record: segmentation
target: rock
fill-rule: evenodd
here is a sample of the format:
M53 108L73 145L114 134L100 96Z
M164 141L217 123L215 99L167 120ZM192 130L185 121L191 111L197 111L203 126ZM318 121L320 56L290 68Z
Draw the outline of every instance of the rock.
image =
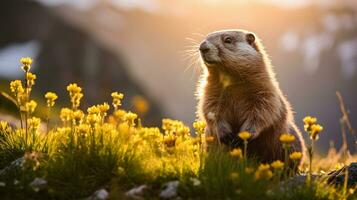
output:
M108 198L109 196L109 194L107 190L105 189L100 189L96 191L95 191L93 195L87 198L87 200L104 200Z
M13 175L17 173L21 170L21 166L24 160L24 157L21 157L12 162L11 163L10 165L6 167L1 170L0 171L0 179L6 180Z
M179 181L171 181L165 184L165 189L160 193L160 197L164 199L169 199L177 196L177 190L179 185Z
M190 178L191 183L192 181L193 186L200 186L201 185L201 181L199 179L195 178Z
M147 185L140 185L142 186L135 187L131 189L127 192L126 191L126 196L127 196L134 199L143 199L144 190L147 189Z
M304 173L302 174L298 174L286 180L281 182L280 185L280 190L284 191L287 188L293 188L306 183L306 180L308 176L308 174ZM311 174L312 180L314 180L320 176L316 174Z
M348 187L352 187L357 185L357 162L353 162L355 163L352 163L348 166L346 166L338 170L333 171L328 174L329 178L328 179L328 183L333 183L337 185L343 185L346 171L347 168L348 172Z
M43 189L47 186L47 181L44 179L40 178L36 178L29 184L32 189L36 192L37 192Z

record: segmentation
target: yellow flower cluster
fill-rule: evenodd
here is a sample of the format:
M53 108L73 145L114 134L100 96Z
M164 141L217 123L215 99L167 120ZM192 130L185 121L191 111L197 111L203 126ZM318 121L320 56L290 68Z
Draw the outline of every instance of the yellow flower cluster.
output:
M30 72L27 72L26 74L27 86L31 92L32 85L33 87L34 83L35 85L36 75Z
M32 88L32 87L35 83L36 77L36 75L30 72L31 65L32 63L32 59L28 57L24 58L21 58L20 61L23 64L22 68L25 73L25 82L23 87L21 80L15 80L10 82L10 89L13 94L15 98L16 103L19 110L20 111L21 123L24 121L27 122L27 118L33 113L37 105L35 101L30 101L30 95Z
M206 122L204 121L195 121L193 124L193 126L195 130L197 135L203 135L206 127Z
M45 95L46 100L47 102L47 106L49 107L53 107L55 105L55 101L58 97L55 93L51 92L47 92Z
M184 125L181 121L169 119L167 118L162 120L162 128L164 131L166 135L172 134L176 134L177 131L179 127L185 126Z
M97 105L97 107L99 111L99 113L101 117L105 117L107 115L107 111L110 109L110 105L109 107L108 103L105 102L105 103Z
M80 124L82 121L84 117L84 115L83 111L79 110L76 110L72 112L72 116L74 124Z
M29 71L31 67L32 62L33 62L32 58L28 57L24 57L20 59L20 61L23 65L22 68L25 73L29 72Z
M83 95L83 93L81 93L82 89L83 88L79 87L76 83L73 83L67 86L67 91L68 91L70 96L70 100L72 104L72 109L75 110L79 107L81 99L82 99Z
M28 124L31 130L36 131L37 131L41 124L41 119L36 117L33 117L28 119Z
M93 126L101 121L99 116L96 114L88 114L86 118L87 122L93 127Z
M10 82L10 89L11 91L14 95L16 99L17 106L21 109L21 107L23 107L26 102L27 98L27 95L25 94L25 90L22 85L22 82L19 80L15 80Z
M133 113L129 111L130 112L128 112L124 115L124 119L128 124L128 125L132 127L135 126L135 121L137 118L138 117L137 114Z
M306 116L303 120L304 124L308 126L303 127L305 128L305 129L314 124L317 122L317 118L316 117Z
M113 99L112 104L115 110L117 110L122 104L121 105L121 100L123 99L124 95L121 93L115 92L114 91L111 95Z
M105 118L107 114L107 112L110 108L110 106L106 103L101 104L92 106L87 109L88 117L87 115L87 120L89 124L93 125L99 122L104 123Z
M113 116L117 123L119 123L123 121L124 121L124 116L126 115L126 111L124 110L119 109L115 111L114 110Z
M34 100L30 100L32 101L26 102L25 107L25 111L29 113L30 114L32 114L35 110L37 106L37 104Z
M272 171L270 169L270 165L268 164L260 164L254 175L254 176L256 180L261 179L269 180L273 175Z
M68 122L72 120L73 112L71 109L67 108L62 108L60 112L60 119L64 122Z
M10 84L10 89L11 91L16 97L24 93L24 88L23 88L21 80L13 80L15 81L11 81Z
M0 132L5 132L9 133L13 130L12 129L7 122L3 121L0 121Z
M304 129L309 135L311 140L318 140L319 138L319 133L322 132L323 128L321 125L317 124L317 118L309 116L308 116L303 119L304 125Z

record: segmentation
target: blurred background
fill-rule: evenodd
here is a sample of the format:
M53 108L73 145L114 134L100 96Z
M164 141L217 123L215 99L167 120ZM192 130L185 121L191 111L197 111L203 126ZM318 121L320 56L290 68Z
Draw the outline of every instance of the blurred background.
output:
M124 108L135 111L139 105L145 125L160 125L163 117L175 118L190 124L195 118L196 100L194 94L200 71L199 59L186 52L203 39L204 35L216 30L234 28L247 29L256 33L262 40L272 60L281 87L293 106L298 126L302 129L302 118L307 115L317 116L324 129L323 135L318 142L319 151L324 153L332 142L337 147L341 147L340 108L335 92L340 91L350 114L352 126L357 126L357 2L340 0L241 0L66 0L2 0L0 6L0 89L8 91L9 80L22 78L23 74L20 68L19 57L29 56L34 58L33 71L38 75L34 95L40 100L46 91L54 91L59 94L59 105L69 105L65 87L73 81L84 87L85 97L83 107L105 101L110 102L112 90L125 93ZM1 98L0 107L3 116L9 115L10 105ZM347 133L350 150L355 151L353 134Z

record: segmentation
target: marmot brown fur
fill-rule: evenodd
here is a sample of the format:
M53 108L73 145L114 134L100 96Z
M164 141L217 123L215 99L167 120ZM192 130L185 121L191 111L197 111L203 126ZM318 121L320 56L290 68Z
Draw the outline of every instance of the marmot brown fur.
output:
M277 160L284 160L284 151L279 140L280 135L284 133L292 133L296 138L295 142L292 144L291 151L298 151L305 152L305 147L303 139L300 132L294 122L291 106L282 93L277 82L269 59L260 41L253 33L243 30L224 30L209 34L201 44L199 49L204 66L202 77L198 88L197 95L199 100L197 113L199 118L207 122L206 133L218 137L219 141L232 147L237 147L242 145L242 141L238 138L237 134L242 131L246 131L251 132L252 136L248 144L248 155L257 157L262 162L271 162Z

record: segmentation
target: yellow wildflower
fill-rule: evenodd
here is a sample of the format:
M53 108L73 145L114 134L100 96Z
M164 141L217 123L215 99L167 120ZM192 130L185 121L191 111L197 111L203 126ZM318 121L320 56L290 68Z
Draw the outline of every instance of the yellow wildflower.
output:
M13 129L9 126L8 122L2 121L0 121L0 132L11 132L12 130Z
M128 122L129 126L135 126L135 120L137 117L137 115L136 114L129 111L129 112L126 113L124 117L124 119Z
M67 86L67 91L69 92L70 98L72 105L73 109L77 109L79 107L81 99L82 99L83 95L81 92L82 90L83 89L76 84L77 83L73 83Z
M38 129L41 123L41 122L40 118L34 117L28 119L28 124L31 129L36 130Z
M179 127L177 131L177 135L184 136L189 136L190 134L190 129L188 127L184 126L180 127Z
M291 134L287 133L285 133L281 135L279 139L282 143L283 143L289 144L295 141L295 136Z
M249 132L245 131L241 132L237 135L243 140L248 140L251 136L251 134Z
M200 144L201 142L201 138L199 137L195 137L191 139L191 141L193 145Z
M87 122L92 126L93 126L100 121L100 119L98 115L96 114L88 114L86 120L87 118Z
M105 114L110 108L108 104L106 103L102 103L104 104L97 105L97 107L99 111L102 115L106 115Z
M113 99L113 100L112 104L115 110L116 110L122 105L121 102L122 98L123 100L124 95L121 93L115 92L114 91L111 95Z
M79 110L77 110L73 112L73 119L76 121L74 122L79 122L84 118L84 114L83 111Z
M264 179L269 180L273 175L272 171L270 169L270 165L268 164L260 164L260 165L255 173L255 178L256 180L260 179Z
M75 94L73 98L71 100L72 104L74 109L77 109L79 107L80 103L81 100L84 95L82 93L79 93Z
M238 157L241 158L242 156L242 150L240 148L237 148L233 149L231 152L230 150L230 155L234 157Z
M69 84L67 87L67 91L71 94L69 95L72 96L77 93L80 93L82 90L83 89L76 84L77 83L71 83L73 84Z
M353 195L356 189L350 188L349 191L350 195Z
M176 139L175 135L165 135L164 138L164 143L165 143L167 147L171 147L175 146L176 140Z
M245 173L250 174L254 171L254 169L250 167L246 167L245 169Z
M88 114L99 114L100 111L98 107L96 106L92 106L87 109Z
M162 128L165 132L166 135L174 133L181 127L185 126L184 125L181 121L169 119L163 119L162 122Z
M24 108L26 103L27 103L28 97L25 93L20 93L19 95L18 93L17 100L19 107L20 105L20 110L23 111L27 112L26 111L26 108Z
M271 167L274 169L279 170L283 169L284 165L284 163L282 161L278 160L275 161L271 163Z
M126 134L130 133L130 128L128 124L129 123L124 122L124 123L119 124L118 128L118 132L122 134Z
M15 96L19 96L18 95L23 93L24 92L24 88L23 88L21 80L13 80L15 81L11 81L10 84L10 88L11 92L13 92Z
M206 125L206 122L204 121L195 121L193 124L194 129L195 129L197 134L199 135L204 134L205 129Z
M45 97L47 101L47 106L49 107L53 107L55 103L55 101L58 97L55 93L51 92L47 92L45 95Z
M313 140L318 140L319 138L319 134L323 129L323 127L321 125L317 124L313 124L310 129L309 135L310 133L310 138Z
M300 152L292 152L289 156L290 159L296 161L301 159L302 157L302 153Z
M25 106L26 112L29 112L27 113L32 114L35 110L37 106L37 103L35 101L31 100L31 101L26 103Z
M232 180L237 180L239 178L239 174L236 172L232 172L231 174L230 172L229 178Z
M126 115L126 111L119 109L120 110L116 110L113 114L116 120L119 122L124 120L124 116Z
M91 127L87 124L81 124L77 127L77 130L82 136L86 136L90 131Z
M317 122L317 118L309 116L308 116L304 118L303 121L305 125L311 125L316 123Z
M24 57L20 59L20 61L23 65L22 68L24 71L25 72L29 72L31 65L33 61L30 57Z
M60 117L63 122L67 122L71 120L72 119L73 111L71 109L67 108L62 108L60 112Z
M27 73L26 74L27 85L29 89L30 88L35 84L36 76L36 75L30 72L29 72Z
M145 113L149 110L149 104L147 100L141 96L134 96L132 100L132 104L134 107L136 112L144 114Z
M258 172L259 170L263 171L261 170L266 170L270 169L270 165L268 164L260 164L258 168Z

